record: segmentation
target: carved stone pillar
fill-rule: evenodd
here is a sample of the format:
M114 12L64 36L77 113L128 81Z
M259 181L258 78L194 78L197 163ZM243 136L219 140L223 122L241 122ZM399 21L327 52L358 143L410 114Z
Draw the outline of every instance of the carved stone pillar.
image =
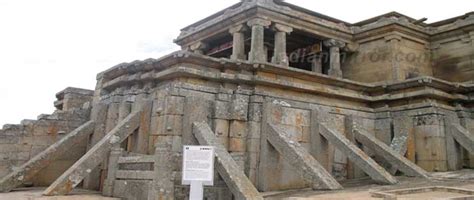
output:
M200 54L204 54L204 51L207 49L207 45L205 43L201 42L196 42L198 43L195 43L190 46L190 50L195 53Z
M279 24L275 24L273 28L276 32L275 35L274 54L272 58L272 63L288 66L289 64L289 60L287 55L286 48L287 44L286 35L292 32L293 28L283 25Z
M232 54L231 59L238 60L246 60L245 49L245 31L247 30L245 26L243 25L238 25L229 29L229 33L233 35L233 50Z
M324 40L324 45L328 47L329 47L330 51L329 50L330 56L330 63L329 68L328 75L332 77L342 78L342 74L340 58L340 49L347 45L343 42L334 39L330 39L325 41Z
M265 53L264 42L264 31L266 27L270 26L271 22L260 18L257 18L250 20L247 24L252 30L251 49L249 55L249 61L256 62L267 62L267 58L265 57L266 51Z

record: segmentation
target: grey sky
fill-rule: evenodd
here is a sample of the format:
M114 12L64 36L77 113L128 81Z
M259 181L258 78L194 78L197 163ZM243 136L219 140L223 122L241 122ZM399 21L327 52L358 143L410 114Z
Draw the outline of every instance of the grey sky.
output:
M23 119L35 119L38 114L54 112L53 102L55 93L69 86L94 89L96 74L121 62L130 62L137 59L158 58L179 48L171 42L179 33L179 29L201 19L237 2L239 0L175 0L171 1L147 0L40 0L0 0L0 95L0 125L7 123L18 123ZM288 0L288 2L349 22L356 22L392 11L397 11L417 19L427 17L432 22L461 15L474 10L474 0L430 1L396 0L364 0L350 1L332 0L328 1L312 0Z

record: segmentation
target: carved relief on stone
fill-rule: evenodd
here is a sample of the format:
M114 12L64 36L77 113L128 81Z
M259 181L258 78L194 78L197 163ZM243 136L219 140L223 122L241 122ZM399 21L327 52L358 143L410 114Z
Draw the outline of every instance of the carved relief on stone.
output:
M444 117L440 115L436 114L431 114L433 115L426 115L416 116L414 120L414 125L417 126L434 125L440 125L442 120L444 119Z

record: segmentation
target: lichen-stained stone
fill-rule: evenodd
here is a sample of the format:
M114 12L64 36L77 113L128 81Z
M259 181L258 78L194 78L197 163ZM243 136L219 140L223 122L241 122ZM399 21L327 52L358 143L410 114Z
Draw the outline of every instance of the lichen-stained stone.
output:
M344 152L352 162L353 162L366 173L374 180L386 184L396 184L398 181L392 176L382 167L376 163L373 159L369 157L360 149L356 145L352 143L346 138L340 134L328 128L323 124L319 124L319 132L329 141L333 144L340 150Z
M216 160L217 166L217 170L224 180L232 193L236 199L240 200L249 199L259 200L263 198L257 190L239 167L232 157L227 151L217 140L215 135L207 124L202 122L200 123L193 123L193 132L200 144L205 145L210 145L215 147Z
M261 138L261 123L257 122L254 122L250 121L246 124L248 124L248 133L247 138L252 139L257 139Z
M214 121L213 126L214 124L214 132L216 135L216 136L223 146L227 149L229 148L229 121L227 120L217 119L212 120Z
M85 176L89 173L103 161L114 144L119 144L122 142L139 127L141 111L135 111L126 118L119 123L112 131L108 133L81 158L49 187L45 190L43 194L48 196L55 195L63 195L67 194L83 180Z
M246 152L247 147L246 144L246 139L244 138L239 137L239 138L230 137L229 140L229 145L228 150L231 152Z
M263 107L261 103L250 103L249 106L249 121L257 122L261 122L262 115L262 111Z
M93 131L94 125L95 125L93 121L89 121L69 134L53 145L49 147L41 153L37 155L30 160L12 173L4 177L0 181L0 190L4 192L9 191L20 185L23 181L29 181L35 176L37 172L44 168L50 163L59 157L64 153L70 148L85 140Z
M444 124L444 117L440 115L436 114L423 114L414 117L414 136L416 155L416 160L417 164L421 162L423 163L423 169L430 171L439 171L446 170L448 162L445 161L449 159L448 158L446 152L446 130Z
M281 124L285 125L304 126L309 126L310 112L307 110L298 109L294 108L282 107L282 111Z
M382 119L376 119L375 122L375 134L377 138L387 144L390 144L391 142L391 125L392 123L390 118L384 118Z
M466 129L460 125L458 124L451 124L453 130L451 133L457 142L469 152L469 153L474 154L474 134L471 133Z
M164 115L165 111L165 97L160 98L162 99L157 99L153 100L152 117L156 117Z
M230 102L220 101L215 101L214 104L213 114L213 118L220 119L228 120L231 119L230 108L231 103Z
M361 128L355 127L354 132L356 140L360 142L365 146L373 150L377 154L382 156L387 161L393 165L391 166L396 166L398 170L402 171L405 175L412 176L416 176L421 177L428 178L427 172L415 164L411 162L403 156L384 143L378 140L372 135Z
M152 136L150 139L150 140L152 144L154 149L158 148L156 147L161 147L171 149L173 148L173 142L174 136L169 135L162 135L158 136Z
M179 115L167 115L164 117L165 123L163 128L165 129L164 131L165 135L181 135L183 130L183 116Z
M229 136L235 138L247 138L248 134L247 122L243 121L232 120L231 122L230 120L230 129Z
M118 197L126 199L148 199L148 193L152 190L150 190L152 186L151 181L141 180L116 180L114 186L113 191L113 195L114 197Z
M184 113L184 97L176 96L168 96L166 99L164 114L171 115L183 115Z
M154 175L152 184L150 192L152 192L154 197L153 199L174 199L174 187L173 172L175 163L182 163L178 161L180 160L175 160L174 153L170 152L170 149L165 146L157 145L155 152Z
M245 171L245 161L247 160L247 156L245 152L231 152L230 154L233 159L237 164L239 166L240 170Z
M272 125L268 124L269 128L267 137L269 141L288 163L293 166L298 173L305 179L312 183L312 189L329 189L333 190L338 189L342 189L342 186L320 165L309 153L306 149L305 149L297 142L288 137L286 132L282 129Z
M248 139L247 140L247 152L253 153L257 153L260 152L260 138L254 139L255 138L250 138Z
M211 116L211 112L212 106L211 102L205 99L198 97L185 97L185 107L186 113L183 118L183 129L182 133L183 139L183 145L194 145L198 144L197 141L192 132L192 123L197 122L209 122Z
M161 116L154 116L151 118L150 131L150 135L180 135L182 134L183 126L183 116L181 115L165 115Z
M172 149L171 147L172 152L182 153L182 136L173 136Z
M231 119L236 120L247 121L248 119L248 108L249 96L246 95L236 94L232 97L232 99L229 111Z
M165 126L165 116L152 116L150 120L151 120L150 131L150 135L153 136L161 135L165 135L166 132L165 131L164 124Z
M449 170L453 170L451 171L462 169L462 160L461 156L462 152L462 148L460 144L456 142L455 138L451 132L455 131L452 126L450 127L449 128L449 124L460 124L461 121L458 117L457 113L451 113L446 116L445 120L447 121L444 123L448 125L445 130L446 132L445 136L446 144L447 165L446 169ZM417 164L421 166L419 161ZM437 167L434 169L438 169L441 167ZM433 167L429 168L433 170Z
M145 154L148 152L148 138L150 134L150 130L151 126L150 122L151 118L151 114L153 105L151 104L154 102L146 99L142 99L144 100L138 101L139 106L136 107L138 107L142 110L140 118L140 123L138 131L136 137L136 141L134 145L134 152L138 153Z

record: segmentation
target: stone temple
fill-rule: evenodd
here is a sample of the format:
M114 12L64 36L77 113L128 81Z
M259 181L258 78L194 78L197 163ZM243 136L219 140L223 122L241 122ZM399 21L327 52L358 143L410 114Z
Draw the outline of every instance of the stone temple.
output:
M24 120L18 125L5 125L0 132L0 190L5 193L24 186L45 187L44 196L66 195L79 188L99 191L105 196L129 199L187 199L190 187L181 185L182 145L211 145L216 147L216 172L214 186L205 188L205 199L264 199L264 193L310 188L316 191L344 190L343 182L354 180L370 180L382 185L395 185L404 177L430 179L433 172L450 172L474 167L474 12L431 24L425 23L425 19L414 19L399 13L393 12L352 24L278 0L245 0L182 29L175 42L183 49L161 58L120 64L98 74L95 90L68 88L58 93L53 115L39 115L38 120Z

